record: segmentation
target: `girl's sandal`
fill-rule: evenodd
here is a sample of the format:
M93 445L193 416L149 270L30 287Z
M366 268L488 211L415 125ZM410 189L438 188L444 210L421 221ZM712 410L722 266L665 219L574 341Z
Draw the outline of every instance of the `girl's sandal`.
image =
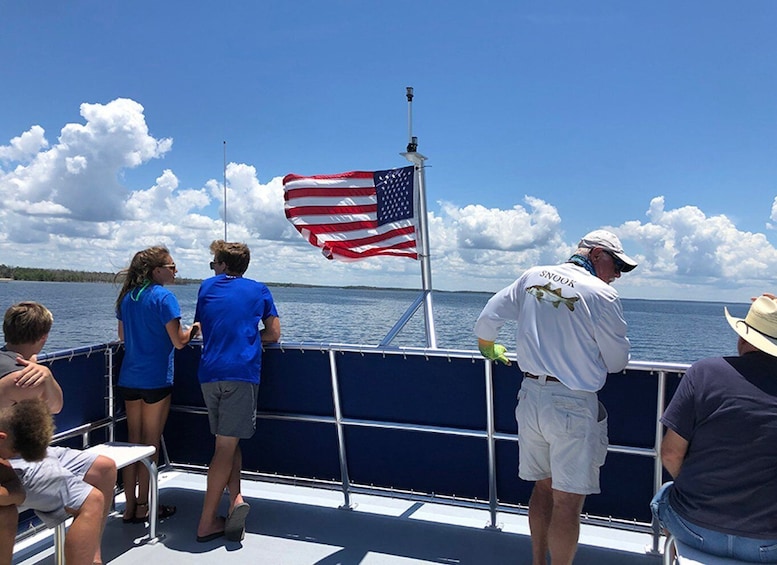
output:
M170 517L175 514L177 510L176 506L170 505L164 505L160 504L158 510L158 519L165 519ZM148 511L147 509L145 515L141 517L136 517L130 520L131 523L145 523L148 518ZM138 507L147 507L149 502L142 503L139 502L135 505Z

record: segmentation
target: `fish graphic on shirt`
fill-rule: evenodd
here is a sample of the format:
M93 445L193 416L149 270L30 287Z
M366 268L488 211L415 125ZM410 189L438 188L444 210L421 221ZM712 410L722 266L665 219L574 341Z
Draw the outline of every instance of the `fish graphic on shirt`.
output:
M556 308L558 308L560 304L564 304L570 311L574 311L575 308L574 303L580 299L577 296L568 298L563 297L561 293L561 289L552 289L549 281L546 285L535 285L527 288L526 292L536 297L538 301L550 303Z

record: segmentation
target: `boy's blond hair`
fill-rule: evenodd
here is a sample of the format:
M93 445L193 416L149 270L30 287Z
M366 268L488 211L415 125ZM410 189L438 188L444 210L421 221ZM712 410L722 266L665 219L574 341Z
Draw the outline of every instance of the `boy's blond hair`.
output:
M3 327L4 336L6 343L15 345L35 343L48 334L53 324L53 315L47 308L40 303L29 301L16 304L8 308L4 316Z

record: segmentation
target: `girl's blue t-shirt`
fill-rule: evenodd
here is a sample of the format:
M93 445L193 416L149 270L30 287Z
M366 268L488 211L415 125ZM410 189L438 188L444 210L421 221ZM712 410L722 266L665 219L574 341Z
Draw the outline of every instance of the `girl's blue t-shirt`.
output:
M167 332L166 324L172 320L181 317L180 307L174 294L160 285L152 284L139 292L139 287L124 295L117 318L123 322L124 333L125 353L121 368L118 384L123 387L145 389L165 388L173 385L173 369L174 347Z

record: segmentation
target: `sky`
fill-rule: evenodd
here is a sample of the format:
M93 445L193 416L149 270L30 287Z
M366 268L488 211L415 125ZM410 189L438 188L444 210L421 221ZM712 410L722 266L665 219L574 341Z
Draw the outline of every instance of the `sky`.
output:
M375 258L353 263L330 261L301 237L284 216L282 178L289 173L312 175L402 167L409 133L406 87L413 86L412 129L424 157L433 289L493 292L509 284L528 266L565 262L584 233L602 227L615 231L640 267L613 283L623 298L740 301L777 288L777 3L768 0L610 1L310 0L70 2L0 0L0 265L119 272L139 249L160 244L168 246L183 278L209 277L209 243L224 236L224 182L226 161L228 240L247 242L253 254L247 276L267 282L421 288L420 262L404 258Z

